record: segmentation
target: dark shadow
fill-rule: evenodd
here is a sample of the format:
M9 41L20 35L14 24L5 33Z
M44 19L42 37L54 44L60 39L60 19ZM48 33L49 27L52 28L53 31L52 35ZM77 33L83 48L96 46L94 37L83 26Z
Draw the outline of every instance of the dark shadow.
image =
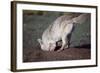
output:
M91 44L84 44L82 45L73 47L76 48L81 48L90 49L91 48Z
M56 51L60 49L62 47L60 46L56 46L55 50L53 51Z
M58 45L60 44L58 43L62 43L62 40L60 40L56 42L56 46L54 51L56 51L60 49L62 45L63 44Z

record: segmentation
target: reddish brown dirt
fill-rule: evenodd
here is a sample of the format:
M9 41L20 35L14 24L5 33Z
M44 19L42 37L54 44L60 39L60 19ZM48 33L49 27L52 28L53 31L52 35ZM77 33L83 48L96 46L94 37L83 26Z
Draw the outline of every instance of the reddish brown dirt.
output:
M54 61L67 60L75 60L86 59L90 59L91 58L90 53L90 49L84 48L70 48L68 49L64 49L63 51L57 52L56 51L52 52L43 51L38 49L37 50L35 49L24 49L23 62L33 62L46 61Z

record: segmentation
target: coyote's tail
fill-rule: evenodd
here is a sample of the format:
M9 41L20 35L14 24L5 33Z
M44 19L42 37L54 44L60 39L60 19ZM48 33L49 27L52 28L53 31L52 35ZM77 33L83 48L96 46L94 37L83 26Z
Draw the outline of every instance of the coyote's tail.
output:
M74 18L73 17L73 22L80 24L81 24L87 20L89 17L90 19L90 14L82 14L78 16Z

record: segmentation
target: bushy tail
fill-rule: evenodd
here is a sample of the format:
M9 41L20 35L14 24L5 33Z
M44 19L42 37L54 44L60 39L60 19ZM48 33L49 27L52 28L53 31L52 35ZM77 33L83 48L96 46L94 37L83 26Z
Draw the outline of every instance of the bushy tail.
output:
M86 21L86 20L90 18L90 14L86 13L88 14L82 14L74 18L73 17L73 22L76 23L81 24Z

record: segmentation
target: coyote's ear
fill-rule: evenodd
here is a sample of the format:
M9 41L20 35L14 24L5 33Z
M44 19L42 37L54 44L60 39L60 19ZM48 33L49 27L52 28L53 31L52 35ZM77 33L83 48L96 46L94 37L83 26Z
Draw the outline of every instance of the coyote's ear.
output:
M37 40L40 44L41 46L42 44L43 43L41 39L37 39Z

